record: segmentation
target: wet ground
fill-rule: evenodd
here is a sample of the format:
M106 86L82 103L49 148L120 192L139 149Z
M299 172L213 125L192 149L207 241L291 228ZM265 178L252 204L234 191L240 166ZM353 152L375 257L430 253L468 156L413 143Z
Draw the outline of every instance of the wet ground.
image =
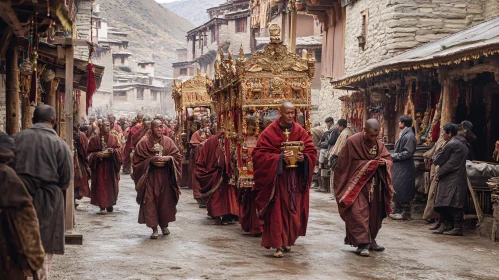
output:
M367 259L353 254L354 248L343 245L344 225L337 212L336 205L328 195L311 191L310 216L307 236L299 238L295 247L281 259L272 258L273 251L260 247L260 240L243 233L238 224L226 226L216 225L214 221L206 216L205 209L199 209L189 190L183 190L178 207L177 222L170 224L171 234L158 240L150 240L151 229L137 223L138 206L135 201L135 192L132 180L126 175L122 175L118 204L114 213L103 216L97 215L98 209L84 200L77 208L77 231L83 234L84 241L82 246L67 246L65 256L54 256L53 279L315 279L499 279L499 244L471 236L459 237L437 236L426 230L426 224L422 221L398 222L385 220L377 241L388 249L384 252L374 253Z

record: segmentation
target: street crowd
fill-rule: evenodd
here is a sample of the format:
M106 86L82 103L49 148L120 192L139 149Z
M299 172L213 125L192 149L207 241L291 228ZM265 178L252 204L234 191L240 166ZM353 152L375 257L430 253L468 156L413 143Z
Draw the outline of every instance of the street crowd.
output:
M193 191L193 196L202 208L221 225L239 222L243 230L261 238L261 246L275 249L273 256L279 258L291 250L299 236L305 236L308 222L310 188L322 192L330 192L337 203L339 213L345 224L345 244L357 247L356 253L368 257L372 251L383 251L384 247L376 243L376 239L384 218L389 217L395 220L410 220L415 190L415 169L413 159L416 147L411 117L402 116L399 123L400 135L392 152L379 140L381 125L377 119L366 120L362 132L355 133L344 118L336 122L330 117L325 120L325 128L316 122L309 133L295 121L295 106L287 101L280 108L280 115L261 132L248 164L254 169L254 186L250 188L237 188L235 181L234 159L224 131L218 129L216 115L201 117L189 143L187 184ZM118 199L120 174L129 174L135 183L136 201L140 206L137 222L151 229L151 239L159 239L159 231L165 236L170 234L169 223L175 222L182 178L182 154L175 140L175 122L161 115L150 118L139 113L132 121L121 117L118 121L111 113L106 117L91 117L87 123L75 127L73 152L54 130L56 112L49 105L39 105L33 113L33 126L11 137L0 131L0 275L0 279L48 279L53 255L64 254L64 192L74 179L75 199L89 196L91 204L97 206L101 215L113 212ZM463 211L467 191L465 162L468 157L470 142L474 140L471 122L443 124L440 139L425 156L431 166L431 184L424 219L434 223L430 226L434 233L458 236L463 235ZM291 151L281 151L280 146L285 141L302 142L304 147L296 155ZM294 157L297 161L296 167L288 168L288 164Z

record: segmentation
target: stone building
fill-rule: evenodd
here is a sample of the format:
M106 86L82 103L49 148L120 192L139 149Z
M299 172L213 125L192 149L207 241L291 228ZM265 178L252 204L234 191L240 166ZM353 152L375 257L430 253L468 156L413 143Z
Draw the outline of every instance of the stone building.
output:
M240 46L249 54L252 50L251 46L249 22L249 9L248 1L244 0L231 0L220 5L206 10L210 17L209 21L187 32L187 48L177 50L178 61L173 63L174 73L174 78L183 76L188 77L193 76L198 68L212 77L214 72L213 67L219 48L222 48L225 52L229 51L234 54L239 52Z
M477 0L441 0L437 1L409 0L313 0L305 0L300 3L298 11L305 11L309 14L314 15L321 22L323 39L322 56L321 89L319 99L318 115L320 120L331 114L337 120L341 115L341 102L338 98L356 91L347 87L332 89L330 82L355 73L363 68L376 63L412 48L442 37L450 35L497 15L499 5L499 1Z
M129 33L121 31L109 26L105 18L100 17L100 8L98 4L95 4L93 33L98 44L95 55L95 60L106 67L101 87L94 96L93 101L92 114L103 114L112 113L118 116L133 117L139 112L141 112L152 115L158 113L170 115L174 114L173 102L171 98L170 88L172 84L172 78L164 77L157 77L155 74L155 61L140 61L133 65L130 59L134 54L128 50L129 41L127 38Z

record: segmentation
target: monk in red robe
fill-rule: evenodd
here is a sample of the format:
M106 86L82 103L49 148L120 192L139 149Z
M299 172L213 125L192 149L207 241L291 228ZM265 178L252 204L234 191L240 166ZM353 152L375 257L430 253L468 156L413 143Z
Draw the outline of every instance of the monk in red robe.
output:
M163 135L163 126L160 120L154 120L151 125L151 134L138 143L136 147L133 160L134 171L133 171L137 194L137 201L140 205L138 223L145 224L153 230L151 239L158 239L158 225L161 227L163 235L168 235L170 232L168 228L169 223L176 220L176 206L178 202L180 193L179 184L181 177L181 165L182 155L172 139ZM153 163L163 163L163 166L158 166Z
M133 134L131 132L134 127L137 126L137 121L133 120L131 126L127 127L124 133L124 136L126 140L124 149L123 160L123 173L126 174L130 174L131 172L131 162L132 142L132 136Z
M295 107L291 102L286 102L281 105L281 116L268 126L261 134L253 151L254 175L255 188L258 192L255 202L259 217L264 220L264 228L261 245L267 248L271 247L277 249L273 256L278 258L283 256L283 252L289 252L299 236L305 236L307 227L309 210L309 191L317 155L317 151L311 138L305 129L295 122ZM291 151L281 152L280 147L281 143L286 141L286 133L289 132L289 141L302 141L304 145L304 151L298 153L298 168L286 168L286 163L293 155Z
M142 138L150 131L151 123L150 119L146 118L146 120L145 118L141 127L135 131L131 130L133 131L132 140L132 148L135 149L135 148Z
M120 172L122 161L121 147L118 138L114 135L110 133L110 124L106 119L99 128L101 134L90 139L88 150L89 156L89 162L92 173L91 184L91 204L100 207L100 214L105 214L106 212L113 212L113 207L116 203L118 198L118 186L120 178Z
M74 147L75 151L74 156L74 177L75 199L80 199L84 197L90 197L90 192L89 181L91 173L90 172L90 168L88 164L88 147L89 141L85 134L75 127L74 136Z
M189 177L190 183L187 184L193 189L193 195L194 199L198 202L200 208L205 208L206 204L202 198L201 199L200 185L195 176L195 170L197 161L200 154L201 147L202 147L205 141L211 137L211 133L210 129L211 125L210 119L204 116L201 120L201 129L193 133L190 140L191 151L191 155L189 161Z
M370 255L370 250L383 251L383 247L378 245L375 240L382 225L382 220L391 213L390 205L394 192L392 184L392 160L389 153L383 143L377 139L380 132L380 123L375 119L370 119L365 123L363 131L348 138L346 144L340 152L334 172L333 186L340 215L346 225L346 231L345 244L358 247L356 252L360 255L366 257Z
M88 129L86 132L87 139L89 139L93 136L97 135L99 133L98 129L98 125L97 125L95 117L89 117L89 120Z
M239 216L239 220L241 227L245 232L249 232L252 236L257 237L261 236L263 231L263 221L259 218L257 214L255 200L257 196L257 191L250 188L241 188L238 193L239 199L239 210L240 208Z
M222 225L226 225L230 223L238 217L239 211L236 192L236 186L229 184L231 173L226 164L231 155L225 153L225 139L223 133L220 133L215 136L209 138L199 150L199 156L195 168L195 178L200 186L200 195L207 205L208 215L217 219Z
M116 118L113 114L109 114L108 117L108 119L110 123L110 131L115 131L119 134L123 134L123 131L120 125L116 122Z

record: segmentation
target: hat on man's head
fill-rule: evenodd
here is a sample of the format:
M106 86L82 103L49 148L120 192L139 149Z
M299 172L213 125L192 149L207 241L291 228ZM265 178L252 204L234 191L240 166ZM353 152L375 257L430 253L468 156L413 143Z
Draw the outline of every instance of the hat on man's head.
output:
M337 124L343 126L343 127L347 127L347 120L343 119L339 119Z
M464 135L464 138L470 143L476 140L477 138L472 131L473 125L470 121L469 121L466 120L457 125L458 127L458 131L462 131Z
M330 122L334 123L334 118L333 117L329 117L325 119L325 122Z

